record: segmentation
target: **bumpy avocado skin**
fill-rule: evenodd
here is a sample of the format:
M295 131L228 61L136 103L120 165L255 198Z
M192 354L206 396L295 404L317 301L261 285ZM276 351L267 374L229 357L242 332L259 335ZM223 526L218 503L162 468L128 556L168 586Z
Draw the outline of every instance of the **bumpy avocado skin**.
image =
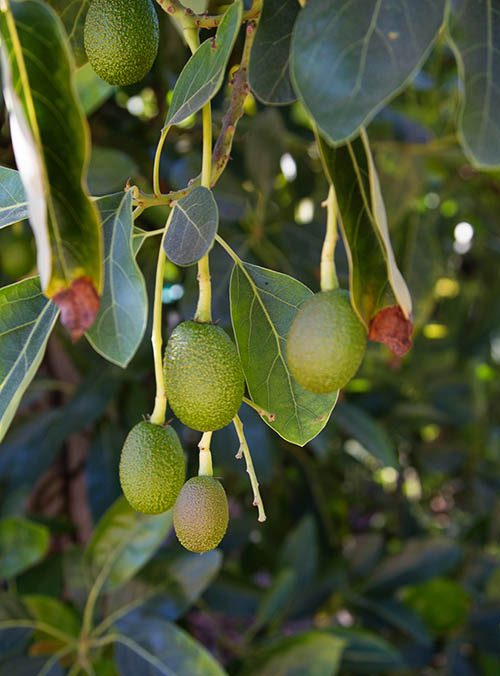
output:
M129 504L138 511L147 514L158 514L166 511L173 506L185 480L185 462L182 447L176 432L171 426L165 427L144 421L134 426L127 436L121 454L119 472L122 489Z
M114 85L127 85L141 80L149 71L157 55L159 40L159 22L152 0L93 0L87 14L84 27L84 44L87 55L94 70L103 80Z
M300 307L289 331L286 349L287 360L292 374L299 384L308 390L319 394L328 393L344 387L357 371L362 361L366 346L366 333L362 324L352 309L347 290L336 289L317 293L305 301Z
M240 407L244 391L244 378L238 354L235 345L226 333L218 326L190 321L185 321L176 327L170 337L165 352L164 364L165 386L169 403L176 416L187 426L199 431L212 431L222 428L232 420Z
M190 479L183 487L174 506L173 521L176 534L181 544L190 551L197 553L203 553L212 550L220 543L227 529L229 516L228 503L225 491L220 482L212 477L204 476L198 476Z

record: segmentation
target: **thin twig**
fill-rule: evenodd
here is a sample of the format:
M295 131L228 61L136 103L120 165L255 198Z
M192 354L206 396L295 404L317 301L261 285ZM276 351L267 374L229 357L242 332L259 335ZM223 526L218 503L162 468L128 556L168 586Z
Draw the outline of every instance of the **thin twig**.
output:
M236 457L241 457L241 453L245 457L247 468L247 472L249 475L254 495L253 505L258 507L258 522L263 522L267 519L265 512L261 496L260 497L259 484L255 472L251 455L244 433L242 421L237 414L233 419L233 423L240 443L240 449Z
M267 418L270 422L274 422L276 419L276 414L269 412L251 400L246 397L243 397L243 402L258 412L259 416L263 418Z

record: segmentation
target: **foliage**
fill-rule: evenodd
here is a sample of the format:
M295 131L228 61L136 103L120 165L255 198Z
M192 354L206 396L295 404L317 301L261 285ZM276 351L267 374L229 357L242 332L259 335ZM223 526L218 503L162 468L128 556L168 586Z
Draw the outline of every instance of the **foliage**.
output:
M391 3L387 0L268 0L196 6L189 12L175 0L157 3L161 34L159 58L144 81L123 89L109 86L94 75L81 48L87 1L8 0L0 10L4 98L0 152L0 450L0 673L51 675L86 673L110 676L159 674L261 676L269 674L486 676L500 672L500 553L498 549L500 322L497 225L500 142L497 120L499 15L496 2L462 0ZM133 511L120 494L118 459L127 432L155 407L151 333L155 351L176 324L199 311L197 269L210 254L213 317L237 342L249 396L231 427L215 432L211 441L215 476L222 478L229 501L229 528L219 548L201 556L182 550L173 537L171 512L149 517ZM332 193L341 235L335 251L336 275L371 337L393 347L370 341L362 368L341 394L313 395L294 382L285 358L286 335L299 305L322 285L321 249L327 220L332 225ZM188 476L196 475L199 435L173 420L188 458ZM74 335L87 336L73 345L59 315ZM251 498L244 465L245 460L255 493Z

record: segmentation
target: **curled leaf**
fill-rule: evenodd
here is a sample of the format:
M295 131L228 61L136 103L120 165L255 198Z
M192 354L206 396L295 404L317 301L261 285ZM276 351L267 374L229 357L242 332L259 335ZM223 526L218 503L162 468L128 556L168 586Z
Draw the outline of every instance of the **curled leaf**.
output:
M397 356L403 356L409 351L412 346L411 336L413 329L413 322L405 317L399 305L394 305L380 310L370 322L369 340L385 343Z
M62 291L56 294L53 299L61 311L61 323L70 331L73 342L80 338L86 330L90 328L99 309L99 297L93 284L90 278L83 276L72 282L69 288Z

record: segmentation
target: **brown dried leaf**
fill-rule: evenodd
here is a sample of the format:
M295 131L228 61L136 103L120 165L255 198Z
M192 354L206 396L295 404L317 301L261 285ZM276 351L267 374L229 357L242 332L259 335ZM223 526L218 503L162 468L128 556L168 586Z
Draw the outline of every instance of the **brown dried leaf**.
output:
M83 334L92 324L99 309L100 299L90 278L83 276L73 281L69 288L56 294L53 299L61 311L61 323L70 331L73 342L80 338Z
M377 313L370 323L369 339L373 341L385 343L397 356L402 356L407 353L413 344L411 338L413 327L411 320L405 317L399 305L394 305L383 309Z

